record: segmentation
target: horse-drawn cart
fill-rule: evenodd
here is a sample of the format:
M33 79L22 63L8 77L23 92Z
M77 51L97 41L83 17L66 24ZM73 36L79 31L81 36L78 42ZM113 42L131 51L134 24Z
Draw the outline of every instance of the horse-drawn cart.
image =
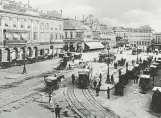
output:
M61 81L62 78L63 80L64 76L65 75L60 75L56 76L44 76L45 88L45 89L47 92L51 92L51 91L59 89L59 85Z
M122 83L117 83L115 86L115 94L118 95L122 95L123 97L123 92L125 87L124 86Z
M151 90L153 91L152 98L151 107L152 105L152 110L155 112L161 112L161 87L155 87Z
M139 85L143 91L151 88L152 86L152 80L150 76L151 75L142 75L141 74L140 79Z

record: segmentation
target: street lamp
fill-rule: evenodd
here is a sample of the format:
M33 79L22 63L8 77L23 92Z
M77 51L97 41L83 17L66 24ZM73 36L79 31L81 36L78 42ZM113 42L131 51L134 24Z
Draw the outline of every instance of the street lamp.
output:
M110 49L109 44L107 48L108 52L108 62L107 60L108 65L107 76L106 83L111 83L110 79L109 70L109 51Z
M139 64L138 53L138 45L137 48L137 64Z
M25 61L26 57L26 54L24 49L23 57L23 61L24 67L23 65L23 70L22 74L27 74L26 65L26 59Z

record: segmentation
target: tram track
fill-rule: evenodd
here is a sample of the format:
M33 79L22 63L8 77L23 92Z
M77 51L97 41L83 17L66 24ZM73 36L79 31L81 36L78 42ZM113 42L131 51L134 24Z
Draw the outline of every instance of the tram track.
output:
M83 118L94 118L94 114L92 113L90 113L92 112L88 110L78 99L75 94L74 90L74 86L72 86L70 85L67 89L67 98L68 102L72 108L73 107L74 107L74 111L75 109L79 116L81 116Z
M44 83L44 80L41 79L40 81L35 81L34 84L31 84L23 86L24 85L14 87L9 89L10 90L6 89L1 89L0 92L1 99L0 100L0 108L4 108L4 107L12 104L25 99L32 96L36 95L41 92L36 90L39 89L44 89L42 88L46 85L42 84ZM68 76L70 72L71 74L72 70L67 70L66 72L62 71L55 72L49 75L54 75L55 73L64 74L64 76Z
M95 99L90 90L90 88L86 89L78 89L73 86L69 85L68 89L67 87L66 98L69 104L76 113L82 117L80 118L118 118L120 117L116 115L116 114L111 111L106 109ZM96 72L96 74L92 77L98 76L98 71L99 73L100 67ZM84 110L88 111L88 113L84 112ZM90 114L92 115L89 115Z

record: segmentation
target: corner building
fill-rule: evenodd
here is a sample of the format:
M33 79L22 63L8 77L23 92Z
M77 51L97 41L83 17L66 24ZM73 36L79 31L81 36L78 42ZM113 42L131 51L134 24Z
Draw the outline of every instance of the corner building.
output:
M0 61L3 62L10 62L15 59L21 59L23 58L23 54L27 54L28 57L34 57L32 58L43 57L47 54L58 54L63 47L64 46L62 38L63 32L63 26L62 15L55 11L45 13L41 11L39 13L38 9L34 9L28 5L23 4L15 2L16 1L3 0L1 4L0 5L0 54Z

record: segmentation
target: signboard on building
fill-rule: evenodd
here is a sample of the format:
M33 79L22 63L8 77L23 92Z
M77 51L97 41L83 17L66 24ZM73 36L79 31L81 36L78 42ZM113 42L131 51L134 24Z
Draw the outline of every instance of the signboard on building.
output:
M21 12L25 13L26 11L26 7L24 5L14 2L10 1L7 3L3 3L3 4L2 8L8 10Z

